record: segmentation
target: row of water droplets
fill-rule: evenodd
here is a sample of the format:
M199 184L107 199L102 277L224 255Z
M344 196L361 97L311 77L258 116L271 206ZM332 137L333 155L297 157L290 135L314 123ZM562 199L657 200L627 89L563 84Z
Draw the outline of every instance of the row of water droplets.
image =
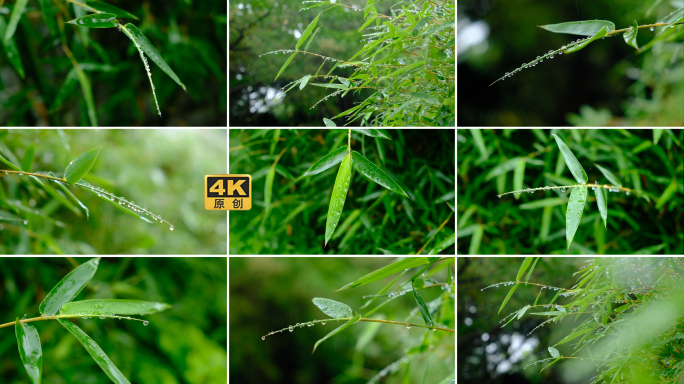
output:
M336 319L328 319L324 320L315 320L305 323L296 323L295 325L291 325L287 328L275 331L269 332L268 334L261 337L262 340L265 340L266 337L273 335L277 333L284 332L285 330L289 330L289 332L293 332L295 328L302 328L305 326L310 327L316 324L316 323L320 323L322 325L326 325L327 322L333 320L338 320Z
M113 319L124 320L131 320L138 321L142 322L145 327L149 324L149 321L130 317L126 316L122 316L114 314L105 313L99 314L95 314L80 313L76 314L59 315L65 317L75 317L85 319L94 318L98 318L102 320L109 318Z
M81 180L73 185L86 189L98 194L99 197L107 199L113 202L117 201L119 205L127 209L136 213L144 213L155 221L163 222L169 225L169 230L174 231L174 226L166 220L162 219L161 215L157 215L147 210L147 208L136 205L133 201L129 201L122 197L119 197L101 188L93 186L83 180Z

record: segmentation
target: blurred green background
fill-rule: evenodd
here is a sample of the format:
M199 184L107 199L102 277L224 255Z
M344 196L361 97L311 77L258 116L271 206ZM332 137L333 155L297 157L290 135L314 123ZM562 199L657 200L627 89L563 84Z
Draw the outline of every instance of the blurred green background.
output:
M406 350L421 344L424 337L430 337L433 332L419 328L407 329L403 326L383 324L377 328L377 333L369 340L361 341L372 324L363 322L349 328L322 343L312 355L314 343L342 324L335 322L296 329L292 332L276 333L261 341L261 336L296 324L327 317L312 302L313 297L321 297L343 302L356 311L367 301L362 296L376 294L396 276L390 277L364 286L337 292L332 292L377 269L393 263L393 258L283 258L254 258L230 257L230 382L245 384L365 384L381 370L404 356ZM433 334L438 338L428 351L413 355L408 370L408 381L404 380L406 365L380 382L385 384L420 383L427 366L428 370L425 383L438 383L454 370L454 334L440 331ZM371 317L385 315L383 319L424 324L413 297L405 295L389 302ZM444 291L429 288L420 292L426 303L436 298ZM443 268L431 276L437 281L445 283L447 270ZM445 261L440 261L431 268L444 267ZM392 290L405 281L400 278ZM379 298L368 310L381 303ZM448 268L454 269L453 260ZM408 315L415 310L413 317Z
M229 52L230 62L229 81L230 103L230 126L323 126L323 118L330 118L354 106L354 102L364 101L372 92L363 90L357 94L331 98L311 109L314 104L332 92L328 89L310 86L301 91L296 87L280 98L275 99L279 89L293 81L315 73L323 62L323 58L311 55L298 54L274 83L275 76L290 55L281 53L258 56L276 50L293 49L302 32L326 6L300 11L314 3L304 3L300 0L260 0L254 1L230 0ZM337 7L320 15L317 26L322 26L307 51L321 55L343 60L349 59L363 47L363 34L373 33L373 30L357 31L364 23L363 12ZM375 6L380 14L391 14L388 8L395 3L377 2ZM343 4L361 9L366 5L366 0L346 0ZM351 68L334 69L339 76L348 77L354 72ZM320 72L326 75L335 63L327 60ZM360 119L350 124L357 126L361 123Z
M137 317L149 321L148 327L137 321L118 320L82 319L72 321L95 340L124 375L133 383L158 384L226 384L227 310L226 258L102 258L96 274L75 300L100 299L113 298L164 302L174 306L162 313ZM84 258L0 258L0 301L4 306L2 323L9 322L26 314L29 318L39 316L38 306L52 287L77 266L89 260ZM55 321L39 321L31 323L39 330L43 354L43 383L112 383L74 336ZM13 327L0 329L0 375L4 384L27 383L29 379L20 359Z
M684 237L681 226L684 215L683 192L684 158L682 152L683 130L663 130L658 142L654 144L658 132L651 130L514 130L458 130L458 243L458 254L636 254L684 254ZM569 250L567 250L565 214L570 191L562 192L555 190L522 194L517 198L512 194L497 198L497 194L514 191L513 176L518 157L527 158L522 188L533 188L576 184L551 133L557 134L570 149L583 167L592 183L611 184L593 163L609 169L626 188L633 189L630 197L623 193L608 193L608 217L606 231L596 205L594 192L590 190L581 221ZM564 198L566 203L545 207L539 205L543 199ZM475 137L481 137L481 147L476 143ZM668 186L673 193L666 200Z
M578 39L578 35L552 33L536 26L541 25L593 19L613 21L617 29L628 28L635 19L639 25L652 24L684 5L683 0L563 1L530 1L458 0L458 78L458 126L684 126L684 25L675 26L677 38L674 42L660 43L640 54L625 43L622 35L594 42L579 52L561 55L521 71L511 78L489 85L504 75L548 52ZM640 28L636 40L643 48L658 32ZM646 16L647 11L653 4L659 4Z
M78 81L65 90L68 97L54 112L50 112L57 95L65 82L66 75L74 67L63 49L60 36L64 36L68 49L84 68L91 84L98 124L103 126L227 126L226 80L227 56L227 5L225 1L199 1L195 0L165 1L110 0L104 1L136 15L140 20L126 19L139 28L187 88L187 93L153 62L148 60L162 116L159 117L146 71L137 51L128 37L114 28L86 28L64 23L86 14L80 13L82 8L63 0L46 1L55 15L44 16L37 1L30 1L13 38L18 48L26 75L22 80L3 51L0 56L0 126L91 126L81 86ZM0 8L0 14L8 21L14 2L5 2Z
M393 140L378 139L352 132L352 148L380 167L398 183L411 199L396 194L369 180L358 172L354 172L339 225L328 245L324 248L325 225L331 195L339 165L313 176L296 181L312 164L331 151L347 144L347 130L240 130L230 129L230 170L232 174L252 174L253 204L251 211L230 212L230 254L377 254L386 251L395 254L415 253L428 241L446 219L450 219L425 248L424 253L453 233L455 224L452 210L446 203L454 204L454 130L384 130ZM266 174L278 158L273 185L271 209L265 210ZM442 254L454 254L454 245L443 250Z
M29 177L0 173L0 216L11 220L0 220L0 253L13 254L227 254L226 233L227 219L225 213L204 210L203 178L207 174L220 174L225 172L227 134L224 130L0 130L0 151L4 157L18 165L31 145L35 147L34 171L51 171L61 177L68 163L87 150L103 146L94 165L83 180L146 208L174 225L174 231L170 231L168 225L161 223L152 224L130 215L89 191L78 187L68 187L71 192L90 209L90 219L86 220L85 212L73 200L67 199L75 208L70 209L60 200L56 199ZM1 163L0 169L9 168Z

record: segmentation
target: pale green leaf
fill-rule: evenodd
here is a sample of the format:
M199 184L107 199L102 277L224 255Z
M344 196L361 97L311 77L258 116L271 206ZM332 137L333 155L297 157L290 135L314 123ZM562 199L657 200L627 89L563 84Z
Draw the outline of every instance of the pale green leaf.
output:
M584 21L568 22L555 24L541 25L539 27L552 32L557 33L591 36L595 35L604 28L606 28L606 32L610 32L616 29L613 22L602 20L586 20Z
M526 161L524 157L521 157L516 165L514 173L513 185L513 189L517 191L523 189L524 177L525 173ZM518 200L521 196L521 194L515 194L515 199Z
M45 316L54 315L61 309L63 305L73 300L81 291L90 280L97 270L100 258L93 258L87 262L78 266L68 274L56 285L52 289L46 296L39 306L40 313Z
M69 163L69 164L65 170L64 176L68 184L74 184L83 178L93 166L102 147L103 146L84 152L77 158Z
M277 74L274 80L274 82L287 67L292 60L297 54L299 52L294 52L287 60L281 68Z
M553 358L557 358L560 357L560 354L558 350L552 347L548 347L548 350L551 355Z
M633 47L639 52L639 48L636 39L638 32L638 24L635 19L631 28L623 34L624 41L629 45Z
M332 127L336 127L336 125L332 120L325 118L323 118L323 119L325 126Z
M574 237L581 220L587 196L587 186L581 186L583 187L574 188L571 194L566 213L566 235L567 247L568 249Z
M516 276L516 281L519 281L531 263L533 261L534 257L526 257L520 267L518 272Z
M304 89L308 82L311 77L311 75L307 75L301 79L299 87L300 90Z
M362 134L367 136L392 140L389 136L379 130L375 129L352 128L351 128L351 130Z
M521 204L519 207L520 209L527 210L556 206L564 204L567 202L567 198L547 198L545 199L537 200L530 203Z
M588 178L586 173L583 168L574 155L561 138L554 134L552 134L563 156L568 167L578 183L583 184L587 182Z
M60 315L83 315L91 317L107 315L147 315L163 311L171 307L169 304L156 302L121 299L97 299L91 300L76 301L64 304L61 308Z
M351 179L352 161L351 155L347 154L344 158L338 172L331 197L326 223L325 240L325 246L329 240L330 240L342 214Z
M570 53L576 52L582 49L594 41L606 36L607 30L608 32L607 27L604 27L592 37L586 40L563 51L563 53L569 54Z
M364 276L349 284L348 284L337 290L338 291L361 286L377 281L394 274L412 268L427 264L431 261L426 257L407 257L383 267Z
M17 317L15 324L15 333L19 351L20 357L32 384L40 384L42 379L42 360L43 362L42 349L39 334L36 328L30 324L25 324L19 321Z
M602 219L604 224L604 228L608 229L607 228L607 197L604 188L596 188L594 190L596 197L596 201L599 209L600 215Z
M11 15L5 31L3 40L5 45L8 45L13 36L15 32L20 19L23 14L27 6L28 0L18 0L13 4Z
M343 303L333 300L324 298L313 298L312 301L319 309L332 318L348 318L353 316L352 309L347 305Z
M107 13L97 13L78 18L73 20L68 21L67 23L75 25L80 26L91 28L112 28L117 26L118 24L116 20L117 16L115 14Z

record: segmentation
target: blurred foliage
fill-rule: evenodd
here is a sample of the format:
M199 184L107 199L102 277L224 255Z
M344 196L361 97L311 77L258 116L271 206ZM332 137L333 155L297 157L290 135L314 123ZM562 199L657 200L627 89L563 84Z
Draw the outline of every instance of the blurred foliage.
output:
M655 44L651 49L643 49L657 34L644 28L639 30L637 41L643 52L638 53L624 42L622 35L594 42L580 52L562 55L522 71L506 81L487 87L495 80L524 63L528 63L540 55L575 40L577 36L552 33L536 27L540 25L593 19L614 21L617 29L628 28L635 19L639 25L654 23L684 4L680 1L641 0L628 0L616 2L535 2L529 1L501 2L472 0L458 2L458 107L458 126L550 126L585 125L582 121L569 118L580 111L582 105L588 105L597 110L608 110L609 118L587 124L606 126L684 126L684 50L682 46L684 25L676 26L675 41ZM647 17L647 10L655 3L659 3Z
M0 173L0 216L6 219L0 221L0 254L226 254L226 214L204 210L203 175L223 173L226 156L226 130L12 130L0 132L0 154L17 165L31 146L35 147L35 160L31 169L35 171L51 171L61 177L69 162L85 151L103 145L97 160L84 179L95 186L143 206L173 224L175 228L172 232L167 224L147 223L130 215L86 190L71 186L67 188L89 208L89 221L82 209L71 198L58 199L30 177ZM0 169L9 168L4 164L0 164Z
M388 258L248 258L230 257L230 329L231 333L230 356L230 382L246 384L278 383L365 384L380 371L405 355L407 350L431 340L434 347L410 355L410 364L401 366L397 373L389 375L381 382L385 384L420 383L426 373L425 383L438 383L454 370L453 333L434 332L420 328L407 329L403 326L365 322L358 323L322 343L312 355L311 351L316 342L341 324L335 322L296 329L292 332L277 333L261 341L261 336L288 326L326 317L312 302L313 297L322 297L346 303L356 312L363 313L381 303L380 299L364 310L358 310L367 300L362 296L376 294L396 276L390 277L368 285L339 292L334 291L366 274L389 264L395 260ZM408 293L391 301L370 317L420 324L424 324L413 297ZM453 261L438 261L426 274L440 282L445 282L447 278L446 264L453 271ZM420 292L426 302L436 299L445 291L430 288ZM406 275L395 283L393 290L410 277ZM367 333L375 327L377 333ZM452 330L455 324L447 324Z
M684 131L659 130L480 130L458 130L458 239L458 252L474 254L603 254L652 254L657 253L684 254L684 238L681 225L684 214L682 175L684 171L682 148ZM595 195L591 194L570 250L566 250L565 217L568 193L552 190L530 194L524 193L517 198L512 194L497 198L497 194L514 191L513 184L515 164L502 165L518 157L525 158L527 162L522 181L523 188L532 188L575 184L550 133L557 133L573 152L586 171L591 182L610 183L594 165L595 162L614 173L624 186L635 191L631 196L620 193L608 193L608 228L604 230L595 201ZM544 207L529 204L546 198L562 198L566 201L560 205ZM668 197L668 186L673 193Z
M166 302L173 307L160 313L143 317L150 322L148 326L136 321L87 319L71 320L95 340L126 377L133 383L160 384L194 384L225 383L227 375L227 329L225 321L227 314L227 267L225 258L103 258L94 277L75 300L114 298ZM0 258L0 300L4 305L2 324L25 314L29 317L39 316L38 306L48 292L68 273L88 259L38 258ZM40 321L31 323L39 330L43 354L43 383L111 383L80 343L56 321ZM0 375L4 384L27 383L27 375L18 353L14 328L0 328Z
M252 174L253 204L251 211L230 212L230 254L371 254L386 251L395 254L415 253L436 233L435 237L425 248L424 253L453 233L455 225L453 211L446 203L454 204L454 130L383 130L392 140L376 139L352 132L352 148L380 167L398 183L411 200L394 193L370 181L358 172L354 172L340 222L328 246L324 248L325 225L331 194L339 166L333 167L319 174L296 181L313 163L331 151L347 144L347 130L238 130L230 129L230 174ZM271 166L275 166L275 177L271 190L267 189L266 177ZM267 210L264 203L266 193L272 193L271 208ZM452 246L443 250L441 254L454 254ZM452 215L441 231L436 232L439 226Z
M84 95L78 82L63 90L69 97L54 112L50 111L65 81L66 74L74 67L66 52L71 52L76 60L84 69L92 88L98 124L104 126L226 126L226 54L227 4L222 1L154 1L110 0L105 2L135 14L141 20L129 20L140 29L186 86L187 93L157 66L150 63L162 117L158 116L145 68L132 42L114 28L103 29L79 27L65 23L85 14L82 8L64 0L45 0L52 15L44 15L36 2L30 2L13 38L19 49L26 76L23 80L2 53L0 64L0 126L90 126ZM0 11L7 18L14 4L5 2Z

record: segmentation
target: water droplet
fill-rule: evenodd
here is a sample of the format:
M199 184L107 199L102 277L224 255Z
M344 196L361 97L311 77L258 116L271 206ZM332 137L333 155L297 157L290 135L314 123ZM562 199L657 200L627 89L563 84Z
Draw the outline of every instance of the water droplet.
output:
M293 328L291 325L289 328L290 333L291 332L293 332Z
M406 325L406 329L410 329L411 327L410 323L409 325Z
M173 231L174 230L174 226L170 226L170 230Z
M261 336L263 337L260 339L265 340L265 336Z
M564 44L562 47L563 50L567 48L566 47Z
M29 224L28 223L28 220L24 220L23 223L25 225Z
M438 329L435 328L433 328L432 331L434 332Z
M507 73L504 75L508 77L510 74L509 72L505 72Z
M501 196L501 195L497 195L499 199Z
M627 190L626 195L629 196L630 194L629 190L628 192Z
M650 31L654 31L654 27L650 27Z
M103 316L98 317L103 320L106 318Z
M325 322L320 323L323 325L324 325L327 323Z
M143 325L146 326L149 324L149 321L143 321Z

